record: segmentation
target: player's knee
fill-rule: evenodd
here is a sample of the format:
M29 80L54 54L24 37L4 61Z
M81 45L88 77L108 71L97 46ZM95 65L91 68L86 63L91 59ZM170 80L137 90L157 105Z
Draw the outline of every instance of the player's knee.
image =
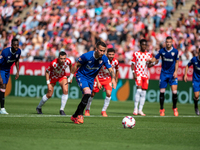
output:
M111 91L107 91L106 94L107 97L111 97Z
M4 93L5 93L6 89L2 88L0 88L0 91Z
M95 96L95 92L92 92L91 97L94 97Z
M173 94L177 94L177 90L173 90L172 92Z
M89 89L85 89L84 92L84 94L90 94L91 96L91 90Z
M160 93L165 93L165 89L160 89Z
M68 94L68 90L63 90L63 94L67 95Z
M195 97L195 95L193 99L197 101L199 100L199 97Z

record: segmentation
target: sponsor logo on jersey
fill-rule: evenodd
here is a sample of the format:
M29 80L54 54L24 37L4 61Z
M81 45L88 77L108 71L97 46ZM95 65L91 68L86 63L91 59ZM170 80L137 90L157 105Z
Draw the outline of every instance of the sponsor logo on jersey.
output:
M88 63L92 63L92 61L88 61Z
M173 52L171 52L171 55L174 56L176 54Z
M8 58L9 60L10 56L8 56Z
M162 55L165 55L165 53L162 53Z
M198 63L199 62L195 62L196 66Z
M15 62L17 60L15 59L13 60L8 60L7 63L11 62Z
M100 64L104 61L101 60L99 60L99 64Z
M97 69L99 69L99 67L91 67L88 65L85 67L90 70Z
M173 59L170 59L163 57L164 61L168 61L173 62Z

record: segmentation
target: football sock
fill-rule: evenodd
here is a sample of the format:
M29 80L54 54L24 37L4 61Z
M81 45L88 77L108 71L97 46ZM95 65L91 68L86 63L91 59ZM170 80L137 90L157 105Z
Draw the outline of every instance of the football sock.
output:
M177 100L177 94L173 94L173 108L176 108Z
M146 90L142 90L140 100L139 111L142 111L145 101L146 94Z
M194 102L195 110L197 108L198 110L198 99L197 101L194 97Z
M93 97L90 97L87 104L86 109L86 110L90 110L91 102L92 104Z
M4 108L5 101L5 97L4 99L5 92L2 92L0 89L0 96L1 108Z
M134 109L137 109L138 108L138 104L140 99L140 94L141 96L142 89L137 89L135 96Z
M64 110L66 103L68 99L68 93L67 95L63 94L61 98L61 105L60 110Z
M41 108L48 99L46 96L46 93L42 98L38 106L36 107Z
M104 105L102 109L102 111L106 111L108 106L109 106L109 105L111 98L112 97L107 97L107 95L104 101Z
M164 93L160 93L160 109L163 109L164 101Z
M83 112L87 104L88 100L91 95L92 94L85 94L82 98L82 99L78 106L76 111L73 115L73 117L77 117L79 115L83 115Z

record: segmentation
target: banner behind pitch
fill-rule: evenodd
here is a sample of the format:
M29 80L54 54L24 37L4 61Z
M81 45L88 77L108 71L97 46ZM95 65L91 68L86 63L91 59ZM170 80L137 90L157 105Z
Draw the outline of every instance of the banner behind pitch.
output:
M26 96L31 97L42 97L47 91L47 89L46 80L44 76L20 76L18 80L14 80L15 75L11 75L11 80L10 80L6 90L9 92L5 95L17 96L26 97ZM134 80L126 79L120 79L115 90L114 88L112 92L111 99L114 101L121 101L134 100L134 96L136 91L135 81ZM181 103L193 103L192 96L193 98L192 82L188 82L186 83L182 81L178 81L178 101ZM149 83L149 88L146 95L146 101L153 102L159 102L159 81L155 80L150 80ZM76 82L75 77L72 84L69 87L69 98L73 99L77 99L82 97L82 94ZM61 98L62 94L62 90L58 83L57 84L54 89L54 93L52 97ZM172 94L170 89L168 85L165 94L165 102L171 103L172 101ZM105 92L101 91L95 95L96 100L97 99L102 99L102 101L105 97Z

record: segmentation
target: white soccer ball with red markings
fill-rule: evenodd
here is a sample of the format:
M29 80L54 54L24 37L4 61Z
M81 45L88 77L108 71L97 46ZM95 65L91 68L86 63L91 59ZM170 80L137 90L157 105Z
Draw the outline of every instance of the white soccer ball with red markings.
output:
M136 121L135 120L132 116L127 116L123 118L122 123L122 124L124 128L128 128L132 129L135 125Z

